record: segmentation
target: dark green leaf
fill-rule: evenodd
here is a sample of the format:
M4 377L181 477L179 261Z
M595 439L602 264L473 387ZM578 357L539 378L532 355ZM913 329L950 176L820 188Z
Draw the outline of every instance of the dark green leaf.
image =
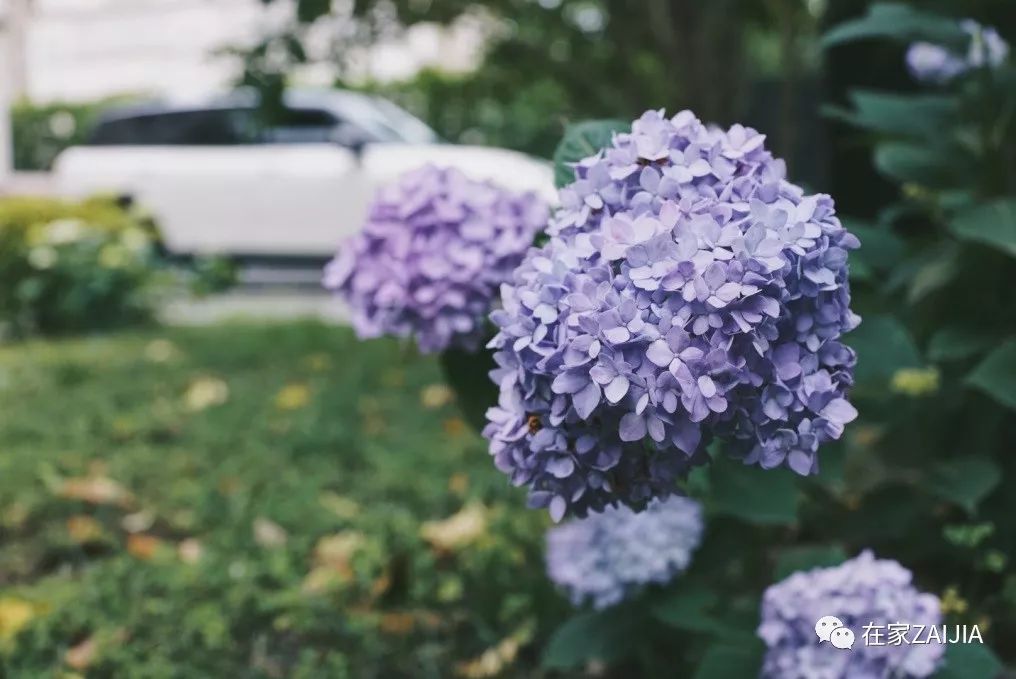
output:
M482 430L486 423L486 410L496 405L498 397L498 389L489 376L489 372L496 367L492 353L486 349L470 352L458 349L450 349L441 353L439 360L447 382L456 395L456 402L468 423L478 432Z
M305 23L311 23L321 17L330 13L331 9L332 0L299 0L297 7L297 17L300 22Z
M849 219L844 219L843 224L852 233L857 236L861 243L861 247L850 254L850 265L852 275L856 266L866 267L871 270L881 270L888 269L894 266L903 258L905 251L905 244L903 240L894 234L890 228L877 226Z
M990 647L980 644L972 644L950 644L946 646L945 661L941 670L934 675L935 679L996 679L1004 669L1002 664Z
M672 627L692 631L711 633L720 633L728 629L714 614L719 598L713 591L699 587L690 587L682 580L677 591L667 593L650 606L653 616Z
M793 547L781 550L778 554L774 576L775 580L781 580L795 572L809 570L814 568L836 566L847 560L847 555L839 545L820 545L818 546L807 546Z
M708 648L693 679L727 679L758 676L762 663L764 652L764 648L761 641L753 637L747 637L735 643L731 640L718 642Z
M625 609L618 611L609 609L605 611L581 614L570 619L557 629L547 644L542 657L543 667L550 669L569 669L577 667L594 660L605 662L611 662L624 657L630 652L635 636L635 621Z
M1005 199L972 207L958 213L949 223L949 229L957 238L978 242L996 248L1016 258L1016 199Z
M888 142L877 145L875 156L875 166L883 174L900 182L909 182L932 188L945 188L953 186L962 176L963 171L957 161L955 153L944 153L934 148L901 142Z
M756 466L745 465L738 461L719 456L710 466L711 497L711 509L717 513L732 516L749 523L763 525L795 523L799 496L796 474L786 469L764 470Z
M938 133L951 121L958 108L957 101L951 97L926 95L920 96L904 95L863 90L854 90L849 95L854 110L846 111L835 109L829 111L833 117L877 133L911 136Z
M1016 409L1016 339L1010 339L987 356L966 378L967 383L983 391L996 400L1012 409Z
M941 247L935 248L927 255L913 273L909 281L907 292L907 301L912 304L918 302L929 294L949 284L959 272L959 248L952 244L946 244Z
M555 172L555 183L559 188L571 183L576 179L572 165L610 145L615 132L630 131L630 124L620 120L592 120L569 125L553 156Z
M965 45L967 38L955 20L920 11L908 5L899 3L876 3L870 7L866 15L858 19L842 23L833 28L822 37L821 44L826 48L856 40L872 38L885 38L908 42L919 38L959 48Z
M926 485L932 493L941 498L954 503L973 513L979 504L1001 481L1001 471L994 461L986 457L971 456L960 458L940 461L932 468Z
M917 349L907 329L896 319L890 316L869 316L864 318L860 326L846 337L846 343L857 351L858 362L855 374L858 384L884 385L899 368L921 367L922 363Z
M933 361L941 361L960 360L979 354L997 342L997 339L979 330L967 328L962 326L955 326L941 329L932 336L928 348L928 358Z

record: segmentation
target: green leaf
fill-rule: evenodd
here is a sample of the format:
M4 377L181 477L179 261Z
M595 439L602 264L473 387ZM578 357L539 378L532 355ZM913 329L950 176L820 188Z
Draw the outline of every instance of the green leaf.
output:
M751 466L720 456L710 465L711 507L714 512L735 517L746 522L759 525L779 525L795 523L797 519L796 512L800 496L797 485L797 476L788 469L778 469L764 470L756 466Z
M922 367L919 353L906 327L892 316L869 316L864 318L860 326L846 337L846 343L855 349L858 355L858 361L855 376L858 383L883 386L899 368Z
M940 247L935 248L924 257L910 278L907 293L907 301L912 304L921 300L929 294L949 284L960 271L959 254L959 248L954 244L948 243Z
M941 670L934 675L935 679L994 679L1000 675L1004 668L1001 662L989 646L973 643L971 644L950 644L946 646L945 661Z
M631 125L625 121L608 119L585 121L568 126L560 143L554 153L553 160L555 171L555 183L560 188L576 180L572 165L598 152L612 143L614 133L630 131Z
M764 648L762 643L759 639L752 637L746 637L738 643L732 643L736 640L725 640L712 645L706 651L697 671L694 675L694 679L729 679L737 677L757 677L763 663Z
M930 360L938 362L964 359L979 354L997 342L997 338L989 335L982 331L961 326L942 328L932 336L928 346L928 356Z
M962 176L963 172L955 154L946 154L937 149L927 146L901 142L887 142L877 145L875 153L875 166L883 174L902 183L909 182L936 189L952 187Z
M622 658L629 654L636 639L636 627L634 618L626 608L582 614L573 617L556 630L547 644L542 657L542 666L548 669L571 669L595 660L608 663Z
M979 503L993 491L1001 481L1001 471L996 463L989 458L978 456L971 456L960 458L940 461L931 470L927 483L929 490L938 497L959 505L971 513L975 512Z
M861 247L850 254L850 265L852 275L856 266L866 267L871 270L884 270L895 266L903 257L905 253L905 242L892 232L890 228L877 226L850 219L844 219L843 224L850 232L857 236L861 243Z
M1000 403L1012 409L1016 409L1016 339L1010 339L987 356L966 378L967 383L983 391Z
M919 11L906 4L896 3L876 3L870 7L866 15L858 19L842 23L834 27L822 37L820 45L825 48L862 39L875 38L884 38L907 42L920 38L941 44L959 48L965 46L968 39L955 20Z
M958 109L957 101L952 97L925 95L914 96L863 90L855 90L848 94L854 110L833 109L829 111L831 116L862 128L879 133L908 136L940 133L943 128L950 123Z
M496 367L492 352L486 349L481 349L475 352L469 352L459 349L448 349L440 354L439 359L448 386L456 393L456 403L468 423L479 433L486 424L486 411L497 404L498 396L498 388L489 377L489 372Z
M792 547L781 550L777 558L774 579L781 580L795 572L810 570L814 568L836 566L847 560L847 555L841 546L835 545L818 545L816 546L806 546Z
M657 601L651 605L651 612L655 618L674 628L707 633L722 633L728 629L713 613L720 599L713 591L699 587L691 588L688 583L681 581L679 591L666 593Z
M299 0L297 7L297 18L302 23L312 23L319 18L328 14L331 10L332 0Z
M975 206L959 212L949 223L948 228L957 238L984 244L1016 257L1016 199L1003 199Z

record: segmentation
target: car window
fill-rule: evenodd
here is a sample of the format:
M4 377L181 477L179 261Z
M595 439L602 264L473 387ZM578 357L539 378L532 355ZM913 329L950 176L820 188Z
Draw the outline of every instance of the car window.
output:
M305 108L287 108L282 114L282 118L279 123L266 130L265 141L269 143L287 144L302 143L325 143L333 141L336 126L340 123L334 115L324 110Z
M94 145L187 145L208 146L241 144L250 141L249 116L244 116L242 111L234 109L179 111L117 118L100 122L89 141Z

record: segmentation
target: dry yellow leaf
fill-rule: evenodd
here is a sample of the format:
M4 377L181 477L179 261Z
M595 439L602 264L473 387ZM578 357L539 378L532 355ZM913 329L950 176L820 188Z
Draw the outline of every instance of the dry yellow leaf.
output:
M40 611L40 607L28 601L4 596L0 601L0 642L5 642L12 639L35 618Z
M270 519L263 517L258 517L253 523L253 533L255 541L261 546L267 548L278 548L284 546L288 539L288 535L284 528Z
M325 492L319 497L319 501L322 506L333 513L338 517L344 519L351 519L357 516L360 512L360 505L355 501L351 499L332 492Z
M114 505L124 507L129 506L133 501L133 495L116 481L104 476L92 476L88 477L65 479L59 488L58 494L62 497L100 505Z
M127 537L127 550L129 554L141 560L146 561L153 559L163 544L161 540L153 536L144 534L134 534Z
M469 485L469 479L467 475L462 473L455 473L449 478L448 487L449 491L457 495L461 495L465 493Z
M275 400L275 404L278 409L290 411L301 409L307 406L310 401L311 394L309 388L306 384L298 383L294 383L283 387L276 395Z
M93 636L87 638L66 651L65 656L65 661L67 665L77 670L83 670L89 667L95 659L98 649L98 644Z
M487 525L487 509L479 503L470 503L452 516L443 520L425 522L421 527L421 536L436 549L440 551L453 551L467 546L473 543L485 533Z
M444 420L443 427L446 434L452 437L458 437L463 435L467 430L466 423L460 418L455 417Z
M66 523L66 528L71 539L78 544L84 544L98 540L102 537L103 531L102 524L93 517L85 515L71 516Z
M220 378L208 376L204 376L193 379L183 397L185 409L195 412L226 403L229 398L229 388L227 383Z
M149 362L156 363L166 363L173 360L179 356L179 352L175 345L170 341L165 339L155 339L148 343L144 350L144 356Z
M380 621L379 626L381 631L387 634L398 635L406 635L413 631L415 624L415 617L410 613L391 612L383 614Z
M192 565L200 561L203 554L203 548L200 542L194 538L187 538L179 543L177 547L178 556L184 563Z
M520 646L529 642L532 637L532 628L527 626L520 629L494 646L489 648L476 658L456 665L457 674L468 679L485 679L500 675L517 657Z
M358 531L350 531L341 532L320 538L316 544L313 553L313 560L316 566L328 566L339 569L348 569L350 561L354 554L362 548L366 542L366 537Z
M446 405L452 401L454 397L454 393L447 385L436 383L427 386L421 390L420 397L421 405L428 409L437 409Z

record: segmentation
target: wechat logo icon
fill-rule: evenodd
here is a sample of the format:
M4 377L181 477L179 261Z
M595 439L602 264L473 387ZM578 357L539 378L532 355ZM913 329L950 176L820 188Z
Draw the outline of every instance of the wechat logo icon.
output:
M843 622L838 618L834 616L823 616L815 623L815 632L819 640L819 643L828 642L837 649L848 649L852 647L854 639L854 635L852 631L844 627Z

